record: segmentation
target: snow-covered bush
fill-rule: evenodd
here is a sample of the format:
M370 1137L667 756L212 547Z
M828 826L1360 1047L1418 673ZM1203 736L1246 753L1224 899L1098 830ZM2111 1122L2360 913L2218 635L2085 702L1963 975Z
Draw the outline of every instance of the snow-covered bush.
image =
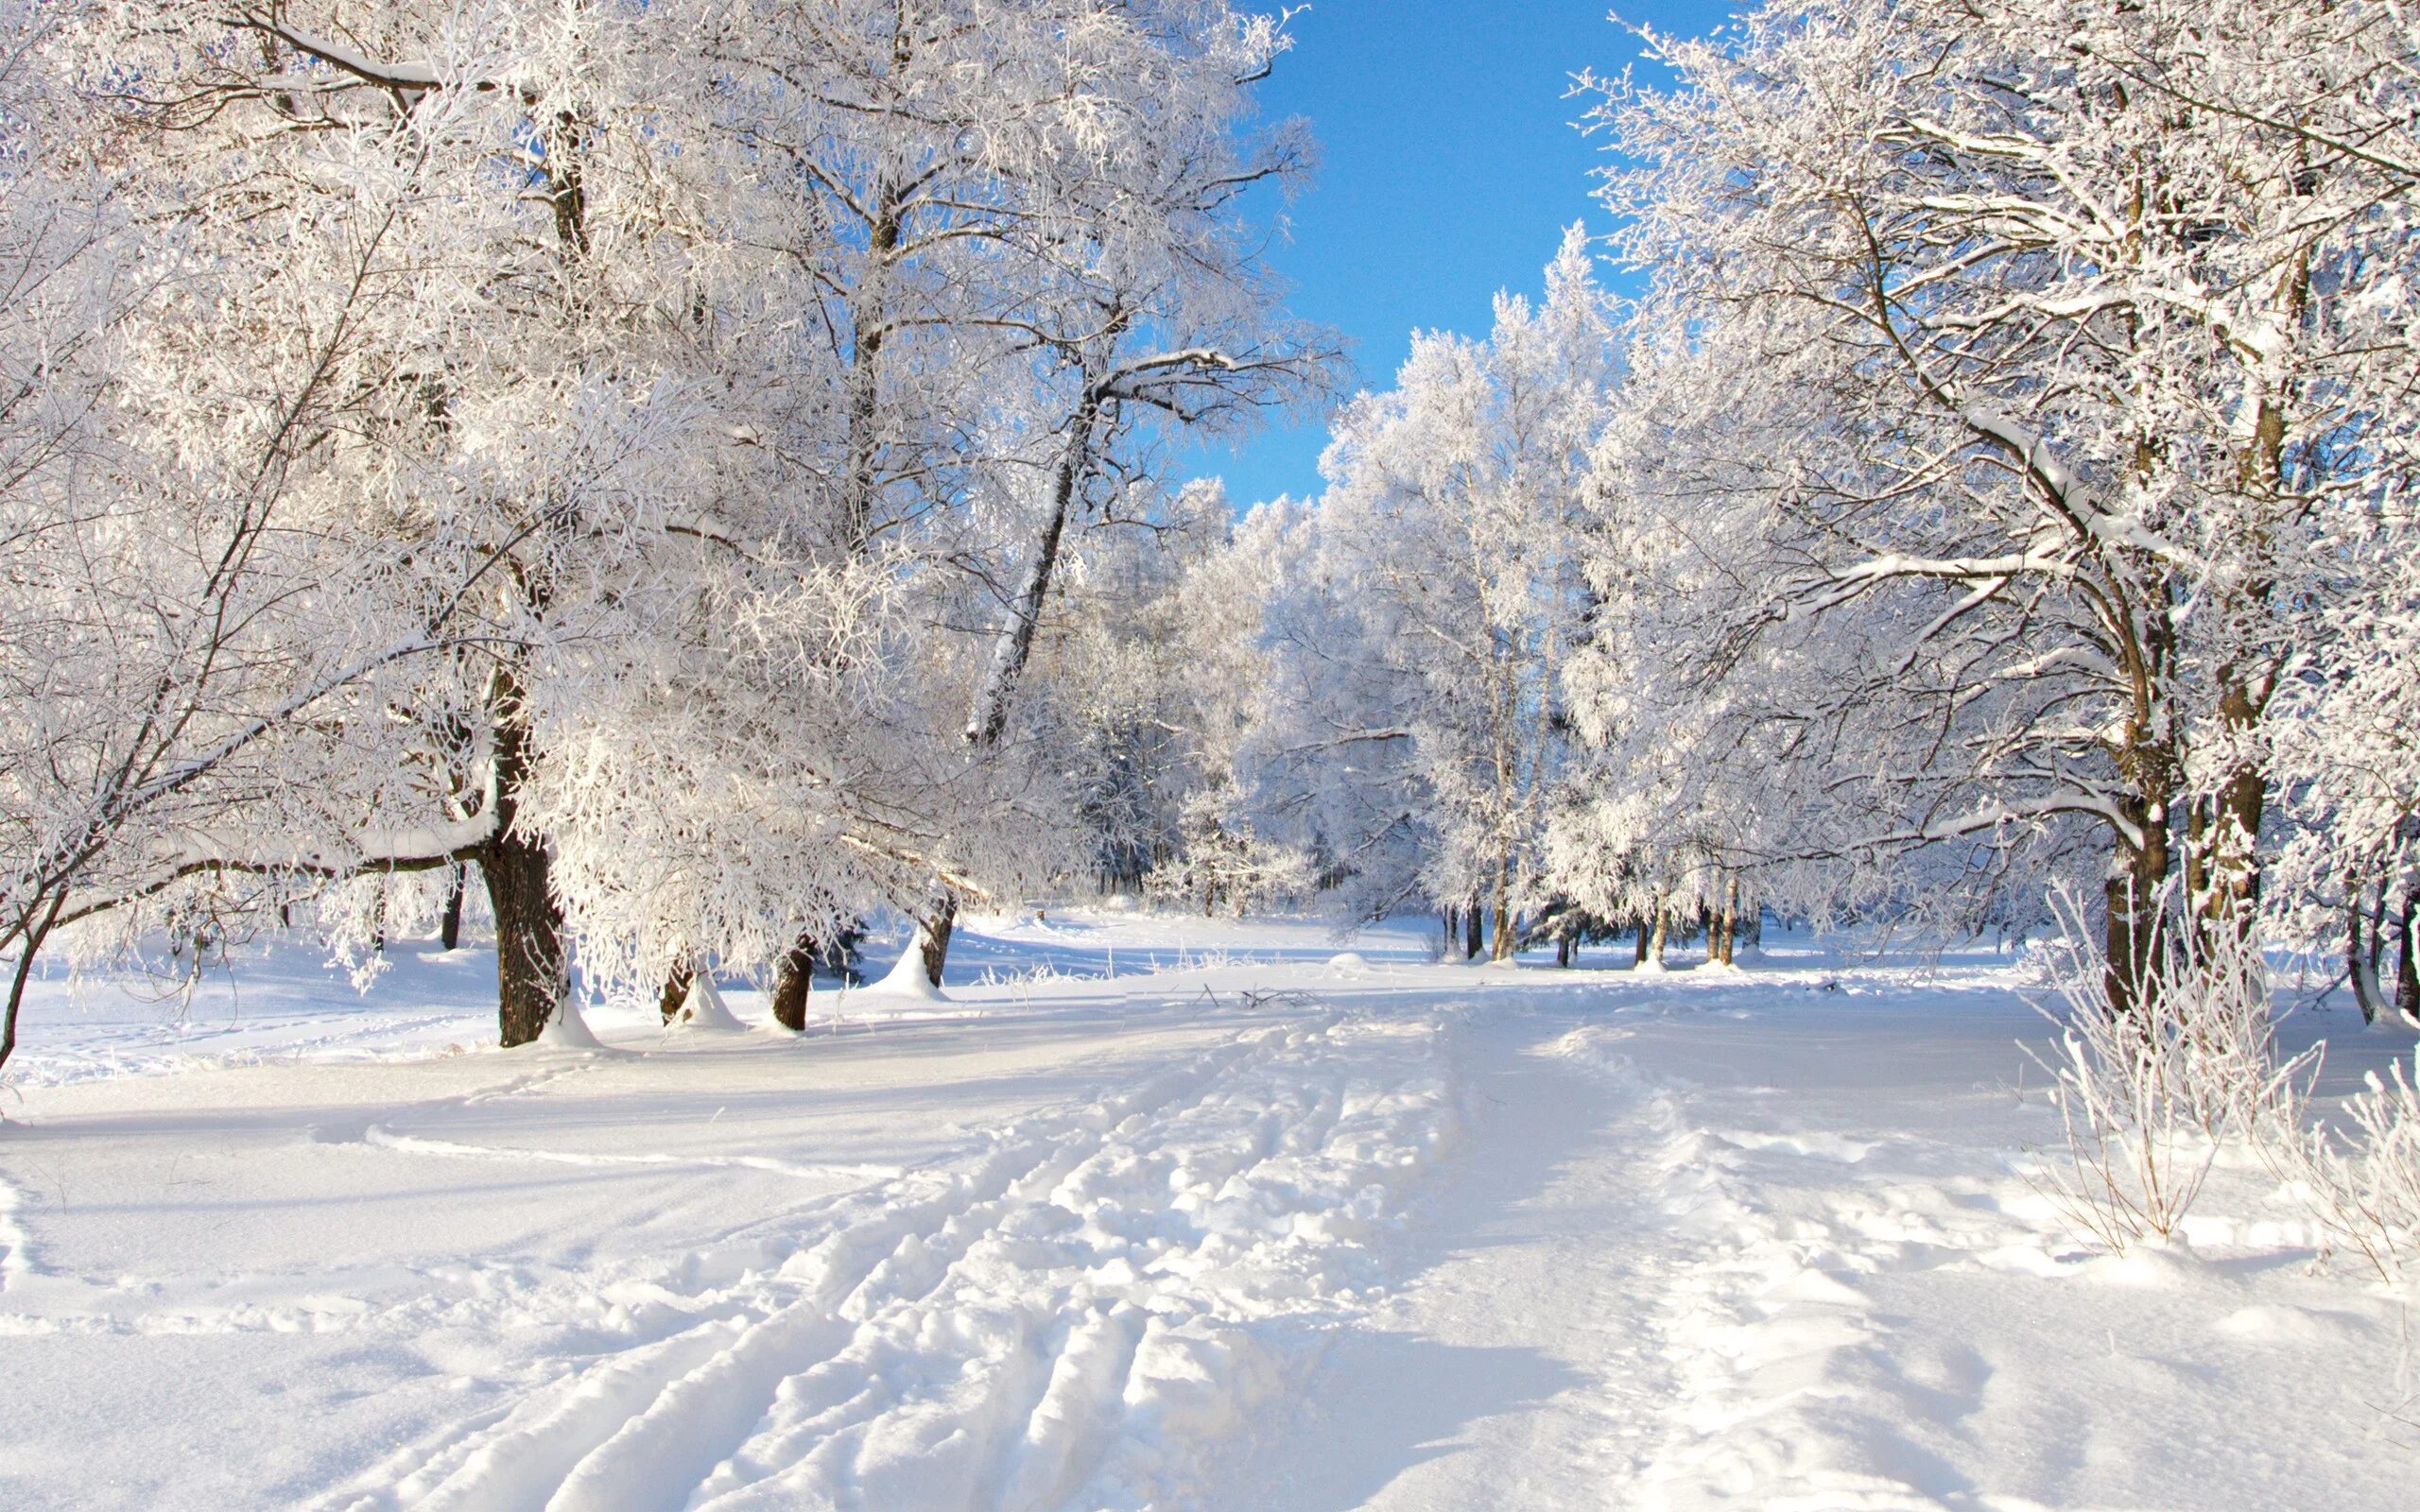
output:
M2363 1091L2347 1100L2338 1124L2300 1120L2259 1145L2272 1167L2302 1197L2332 1242L2360 1254L2385 1280L2403 1280L2420 1270L2420 1055L2415 1055L2412 1074L2398 1060L2386 1075L2368 1074Z
M2061 1118L2068 1160L2051 1164L2036 1182L2077 1232L2119 1252L2148 1235L2171 1236L2192 1206L2221 1142L2239 1138L2261 1149L2298 1141L2305 1089L2319 1061L2317 1048L2281 1059L2270 1001L2270 975L2256 932L2197 927L2162 909L2175 923L2143 990L2122 1010L2112 1003L2110 964L2072 894L2053 899L2066 932L2045 952L2046 978L2063 1011L2044 1007L2062 1028L2056 1048L2033 1057L2053 1077L2049 1096Z

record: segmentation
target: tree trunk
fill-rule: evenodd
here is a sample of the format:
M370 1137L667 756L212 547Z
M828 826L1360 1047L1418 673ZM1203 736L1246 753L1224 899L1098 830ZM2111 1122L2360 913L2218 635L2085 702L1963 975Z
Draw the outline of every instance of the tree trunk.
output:
M2251 928L2258 904L2260 883L2256 841L2265 812L2266 782L2259 770L2240 764L2230 772L2216 795L2192 806L2187 873L2203 931L2232 928L2239 934ZM2254 717L2237 707L2249 701L2232 691L2221 702L2231 727Z
M485 844L479 861L495 923L499 998L500 1042L508 1048L534 1041L568 1000L568 978L561 913L550 888L550 858L546 850L508 830Z
M2362 890L2351 877L2347 877L2346 929L2346 976L2365 1024L2375 1024L2383 1010L2382 992L2377 976L2375 956L2364 938Z
M982 750L995 746L1006 729L1011 696L1025 670L1052 582L1065 528L1080 485L1091 467L1103 398L1089 382L1070 421L1066 444L1052 478L1050 508L1012 602L1009 621L994 641L992 657L962 733L967 745ZM925 954L928 977L939 988L954 929L955 901L950 900L937 918L919 921L918 946ZM1212 914L1212 899L1205 889L1204 916Z
M955 898L945 896L927 917L920 919L911 947L921 954L927 980L936 989L942 986L943 971L954 932L957 905Z
M491 695L498 711L494 740L496 814L494 834L479 847L478 857L495 925L501 1044L508 1048L533 1041L568 1001L568 972L561 910L550 890L550 853L544 845L521 833L517 825L518 793L529 766L528 731L519 706L518 689L508 676L501 676Z
M1659 907L1655 915L1652 937L1650 947L1649 958L1654 966L1660 969L1664 966L1669 927L1670 910L1666 907Z
M37 898L34 906L21 917L22 930L19 952L11 976L4 1021L0 1022L0 1069L4 1069L17 1043L20 1011L35 959L54 927L66 900L66 890L63 885L46 900Z
M1477 958L1483 947L1483 919L1479 899L1475 895L1462 912L1463 933L1462 954L1465 960Z
M775 1022L794 1032L804 1032L811 991L811 974L817 950L816 941L803 931L794 940L777 966L771 998L771 1008Z
M1010 619L994 642L993 656L962 735L971 746L994 746L1006 729L1011 698L1025 669L1053 579L1064 531L1079 488L1091 466L1102 400L1089 386L1070 421L1066 443L1052 480L1050 507L1011 604Z
M442 949L451 952L458 947L465 885L463 868L458 862L447 867L447 893L441 918L440 941Z
M2112 1012L2130 1012L2152 988L2162 968L2168 945L2163 893L2171 870L2171 851L2164 807L2136 799L2120 799L2121 810L2143 838L2139 847L2119 837L2104 893L2106 915L2104 991Z
M1573 955L1573 938L1567 934L1557 936L1557 964L1559 968L1567 969L1571 967Z
M2420 928L2420 890L2415 890L2405 897L2398 944L2396 989L2394 996L2394 1008L2407 1026L2420 1026L2420 961L2415 960L2415 928Z
M1644 965L1650 957L1651 924L1644 916L1637 920L1635 931L1634 968Z
M1492 959L1498 961L1512 960L1516 954L1517 940L1510 905L1510 855L1500 855L1496 868L1492 914L1493 940Z
M666 1024L671 1024L682 1010L691 988L695 975L693 964L685 958L669 971L660 992L659 1001L661 1020Z

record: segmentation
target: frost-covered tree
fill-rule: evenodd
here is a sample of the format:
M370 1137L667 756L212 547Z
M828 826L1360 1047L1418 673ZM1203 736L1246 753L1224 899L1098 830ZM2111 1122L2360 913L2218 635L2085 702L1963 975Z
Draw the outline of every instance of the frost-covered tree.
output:
M165 862L185 903L223 910L319 891L322 923L367 937L476 868L496 923L503 1039L525 1041L565 1006L575 944L593 982L671 988L705 959L771 976L785 1022L801 1021L806 956L869 907L1013 892L1063 869L1082 837L1064 740L1013 708L1068 531L1112 516L1149 468L1146 418L1218 429L1318 382L1321 345L1282 319L1236 200L1303 163L1297 132L1248 130L1250 90L1286 43L1280 23L1208 0L1138 6L1097 0L700 0L460 11L371 0L226 5L45 7L40 77L88 114L100 206L141 232L142 294L112 327L108 381L140 421L108 455L131 487L248 464L277 524L229 554L269 597L238 616L263 646L216 658L310 715L180 848L119 848ZM165 567L121 573L130 613L157 613ZM35 928L60 889L36 869L14 912ZM94 904L139 930L128 900L167 894L122 885ZM56 361L35 387L61 414L78 404Z
M14 274L3 317L10 369L8 587L0 623L8 691L8 918L19 988L51 929L75 923L82 946L98 950L151 922L237 913L452 840L385 824L407 788L392 711L451 656L496 638L481 605L506 576L463 531L406 536L391 528L428 396L407 347L443 323L463 285L421 256L424 232L464 189L432 144L459 124L438 109L403 132L289 97L257 119L259 136L224 156L201 147L196 123L243 107L222 75L177 85L175 18L96 7L29 7L11 13L7 180L0 230Z
M1251 534L1293 536L1292 565L1273 595L1265 634L1283 671L1270 683L1253 759L1265 812L1290 816L1296 833L1341 873L1353 911L1373 918L1417 897L1493 920L1493 953L1504 958L1517 947L1516 916L1539 902L1544 827L1562 767L1565 720L1559 677L1586 612L1575 534L1615 352L1582 235L1575 227L1550 267L1543 303L1503 296L1486 340L1422 335L1390 391L1357 399L1338 421L1322 468L1330 487L1309 511L1277 511Z
M1844 0L1759 11L1727 41L1654 43L1682 87L1613 86L1602 118L1630 163L1609 175L1607 198L1631 219L1624 252L1656 273L1674 358L1699 368L1701 404L1674 385L1633 455L1665 445L1681 453L1665 496L1692 499L1740 583L1700 663L1712 677L1756 643L1803 639L1810 651L1772 660L1802 670L1764 699L1772 716L1822 735L1836 771L1868 773L1859 801L1880 823L1852 841L1884 849L1972 844L2058 852L2095 833L2110 854L2110 954L2121 994L2156 945L2155 901L2174 874L2210 917L2238 913L2261 891L2260 844L2279 795L2271 747L2278 689L2313 641L2314 611L2358 589L2340 538L2394 516L2411 445L2410 198L2409 17L2387 6L2312 7L2281 1L1997 8ZM1730 432L1717 405L1746 405L1762 442L1750 455L1692 443Z

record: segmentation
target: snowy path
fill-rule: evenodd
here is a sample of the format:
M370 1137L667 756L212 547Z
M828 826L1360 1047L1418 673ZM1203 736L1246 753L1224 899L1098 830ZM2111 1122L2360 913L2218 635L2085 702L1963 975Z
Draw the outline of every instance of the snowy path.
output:
M2035 1021L1987 957L1930 976L1809 960L1736 975L1472 971L1395 958L1329 970L1316 939L1266 928L1161 974L1113 981L1085 969L1163 920L983 940L996 965L1042 949L1052 969L899 1014L862 999L837 1031L657 1034L637 1015L599 1017L606 1053L447 1051L465 1018L439 1002L370 1008L394 1040L296 999L216 1065L150 1051L105 1074L71 1041L0 1127L0 1505L35 1508L856 1508L870 1512L1258 1512L1761 1508L1824 1512L2406 1507L2419 1435L2396 1423L2399 1307L2356 1276L2314 1272L2308 1236L2254 1172L2221 1171L2184 1250L2112 1260L2082 1252L2018 1173L2050 1125L2014 1087ZM2356 1043L2336 1057L2344 1080L2378 1053Z
M1633 1478L1651 1448L1672 1385L1651 1314L1670 1256L1651 1211L1657 1190L1643 1161L1656 1133L1649 1096L1555 1052L1567 1021L1515 1011L1464 1025L1462 1079L1471 1132L1451 1170L1441 1175L1404 1258L1413 1280L1337 1342L1297 1432L1265 1445L1252 1472L1221 1503L1232 1511L1322 1512L1339 1508L1596 1507Z

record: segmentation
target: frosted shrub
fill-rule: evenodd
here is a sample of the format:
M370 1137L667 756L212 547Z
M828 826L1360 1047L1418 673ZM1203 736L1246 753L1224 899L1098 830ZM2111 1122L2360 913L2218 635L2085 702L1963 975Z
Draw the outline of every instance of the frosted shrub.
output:
M2256 937L2222 929L2206 937L2180 927L2179 945L2157 963L2136 1005L2118 1012L2108 1000L2106 958L2072 897L2056 902L2067 936L2048 953L2047 976L2065 1011L2043 1010L2063 1027L2056 1050L2033 1057L2052 1075L2051 1099L2061 1116L2068 1160L2053 1164L2037 1183L2076 1231L2119 1253L2147 1235L2172 1236L2197 1197L2221 1141L2237 1136L2262 1146L2290 1137L2299 1125L2300 1089L2318 1063L2315 1050L2281 1063L2275 1041L2268 970Z
M2339 1124L2294 1122L2262 1143L2262 1152L2277 1175L2295 1188L2333 1243L2361 1254L2385 1280L2404 1280L2420 1269L2420 1054L2416 1054L2411 1075L2398 1060L2385 1076L2369 1073L2364 1090L2347 1100Z

